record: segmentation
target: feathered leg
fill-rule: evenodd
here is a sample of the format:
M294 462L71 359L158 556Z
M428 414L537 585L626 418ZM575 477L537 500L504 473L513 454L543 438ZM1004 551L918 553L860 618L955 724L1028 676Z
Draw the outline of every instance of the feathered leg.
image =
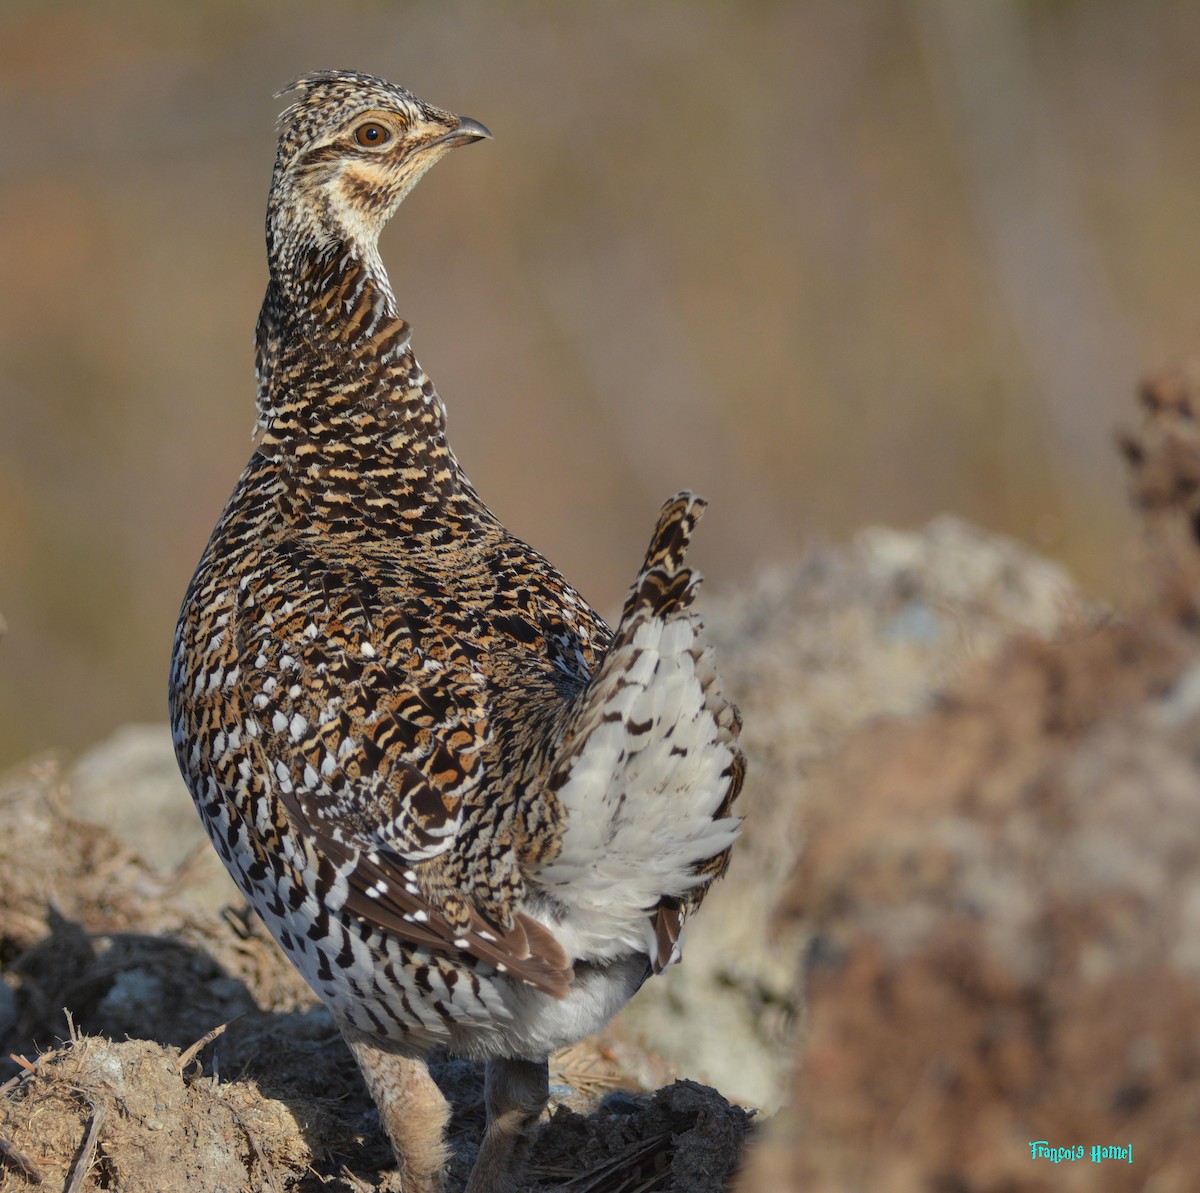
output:
M445 1129L450 1111L449 1105L429 1073L423 1056L404 1052L347 1024L340 1023L339 1027L363 1075L397 1159L403 1193L443 1193L443 1168L446 1158Z
M548 1064L546 1060L495 1059L487 1063L485 1082L487 1126L477 1159L467 1183L465 1193L513 1193L517 1188L530 1143L530 1131L548 1100Z

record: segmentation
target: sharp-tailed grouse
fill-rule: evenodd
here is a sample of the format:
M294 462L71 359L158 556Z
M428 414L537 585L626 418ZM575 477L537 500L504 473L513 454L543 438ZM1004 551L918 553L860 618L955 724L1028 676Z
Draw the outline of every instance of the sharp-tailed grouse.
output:
M467 1189L487 1193L513 1187L525 1133L547 1100L547 1054L597 1030L644 982L678 956L681 925L725 867L739 823L728 813L744 775L737 711L723 696L691 605L697 582L683 556L703 502L683 492L666 503L614 632L543 557L509 533L477 496L445 440L445 406L415 358L377 249L378 234L415 182L450 149L490 136L485 126L429 105L401 87L362 74L323 70L296 81L297 100L283 113L266 223L270 280L257 328L258 444L213 533L183 602L174 647L169 696L177 758L212 841L244 894L334 1017L359 1063L396 1153L405 1190L441 1189L447 1107L424 1064L434 1044L486 1062L487 1131Z

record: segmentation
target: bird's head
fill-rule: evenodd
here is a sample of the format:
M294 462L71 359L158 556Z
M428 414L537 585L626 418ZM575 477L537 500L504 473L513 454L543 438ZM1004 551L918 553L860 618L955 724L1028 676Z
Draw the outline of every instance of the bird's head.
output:
M339 241L371 251L386 223L406 195L432 165L453 148L492 136L484 125L430 105L402 87L368 75L346 71L327 70L305 74L278 94L299 93L279 119L279 140L269 208L269 241L296 234L317 242ZM283 251L283 243L270 246Z

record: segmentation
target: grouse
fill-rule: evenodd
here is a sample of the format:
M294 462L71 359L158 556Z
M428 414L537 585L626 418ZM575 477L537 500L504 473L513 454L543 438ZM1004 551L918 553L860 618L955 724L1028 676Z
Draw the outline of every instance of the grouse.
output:
M726 866L740 822L729 812L744 779L737 710L724 696L692 606L698 580L683 558L704 502L684 491L666 503L614 631L545 558L509 533L478 496L447 443L445 405L417 361L376 246L380 231L414 184L450 149L490 137L484 125L430 105L403 88L358 72L310 72L284 90L297 96L282 115L266 225L270 278L256 331L257 433L255 450L209 540L182 604L173 650L169 697L176 758L213 844L248 901L333 1016L360 1066L396 1155L403 1189L423 1193L442 1190L448 1106L425 1067L432 1046L484 1061L487 1125L467 1190L494 1193L516 1187L531 1126L547 1102L547 1054L597 1031L646 980L679 957L682 925Z

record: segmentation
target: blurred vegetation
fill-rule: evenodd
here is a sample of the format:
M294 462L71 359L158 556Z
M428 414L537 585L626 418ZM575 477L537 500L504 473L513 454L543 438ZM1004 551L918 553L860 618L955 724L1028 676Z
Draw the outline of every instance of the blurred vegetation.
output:
M1112 439L1140 372L1188 356L1199 339L1200 5L1090 0L1044 4L824 0L810 3L229 3L6 3L0 11L0 605L10 628L0 647L0 762L52 745L76 748L127 720L160 720L175 611L204 541L248 453L252 413L252 328L266 278L261 236L279 86L307 68L348 65L387 76L494 129L496 141L446 161L410 198L385 238L384 254L421 358L450 407L453 443L477 486L508 524L555 560L604 611L616 609L662 498L687 483L713 500L696 560L719 588L734 584L753 566L874 521L910 526L946 509L1018 536L1068 563L1091 588L1116 593L1133 560Z

